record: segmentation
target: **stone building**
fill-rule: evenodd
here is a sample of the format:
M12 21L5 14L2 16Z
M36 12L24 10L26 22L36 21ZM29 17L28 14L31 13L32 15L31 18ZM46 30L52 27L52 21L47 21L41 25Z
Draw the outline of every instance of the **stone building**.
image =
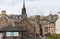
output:
M59 16L55 15L49 14L51 15L45 16L41 19L40 18L40 23L42 27L43 31L43 36L50 34L55 34L56 32L55 33L56 29L56 24L55 26L56 20L59 18L57 17Z
M33 30L34 28L34 32L35 36L36 34L40 35L40 33L39 22L38 23L39 19L38 16L34 17L36 16L31 17L33 16L29 17L28 18L28 19L30 23L30 25L32 25ZM40 17L40 16L39 15L39 17Z
M25 5L25 0L23 3L22 14L20 15L6 15L6 11L4 10L3 9L0 15L0 35L1 39L27 39L27 36L30 34L34 34L34 27L33 29L31 24L30 26L30 23L28 19L27 20L27 15Z
M33 17L34 16L30 17L32 19L31 21L33 22L32 20L35 20L34 21L33 25L34 24L36 23L36 26L38 26L34 28L38 28L36 32L40 31L38 32L40 32L40 35L47 36L47 35L56 33L56 27L55 23L58 18L58 15L53 15L51 14L47 16L43 16L37 15ZM33 19L33 18L34 18L35 19ZM41 30L39 30L39 29L40 29Z
M25 5L25 0L23 3L22 14L20 15L7 15L5 10L2 10L2 11L0 15L0 35L1 39L27 39L29 36L33 35L37 36L38 35L44 35L44 36L50 33L50 34L54 34L55 32L55 23L58 17L56 16L58 15L53 15L51 14L47 16L41 16L37 15L32 17L27 17L27 15Z
M56 34L60 34L60 10L58 13L58 18L56 22Z

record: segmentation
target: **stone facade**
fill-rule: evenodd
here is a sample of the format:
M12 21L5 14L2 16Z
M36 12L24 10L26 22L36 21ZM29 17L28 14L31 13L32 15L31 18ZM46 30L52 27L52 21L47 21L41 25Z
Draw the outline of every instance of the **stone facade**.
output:
M33 17L27 17L27 14L26 14L25 2L23 3L22 14L21 15L7 15L5 10L2 10L1 14L0 14L0 33L2 33L2 37L1 37L2 39L22 39L23 38L23 39L27 39L28 35L43 35L44 36L50 33L50 34L54 34L55 33L55 23L58 18L57 15L52 15L51 13L50 15L47 16L39 16L39 15L33 16ZM15 36L6 36L6 34L7 32L18 32L19 34L18 36L15 37ZM23 35L23 37L20 36L20 33ZM20 37L20 38L19 38ZM23 38L24 37L24 38Z
M39 16L40 15L33 16L29 18L32 19L32 20L29 20L33 22L32 20L34 20L34 23L33 24L35 24L35 22L37 27L34 28L37 28L37 31L36 32L38 32L39 31L41 35L42 34L44 36L48 35L48 34L54 34L56 30L56 28L55 28L56 26L55 26L55 23L58 18L58 16L57 15L52 15L52 14L49 15L48 16ZM41 30L41 29L43 29ZM38 26L37 25L38 25ZM38 28L37 27L38 27ZM40 30L39 30L40 29Z
M28 19L27 18L26 10L25 6L25 2L23 3L22 14L20 15L6 15L6 11L4 10L3 9L0 15L0 32L2 35L1 39L26 39L28 38L26 38L29 34L34 35L34 28L31 27L34 25L30 25L30 23ZM15 37L15 36L7 36L6 35L7 32L10 32L11 34L12 35L12 31L13 32L16 32L21 33L21 37L19 33L19 35ZM20 37L21 38L19 38L19 37Z

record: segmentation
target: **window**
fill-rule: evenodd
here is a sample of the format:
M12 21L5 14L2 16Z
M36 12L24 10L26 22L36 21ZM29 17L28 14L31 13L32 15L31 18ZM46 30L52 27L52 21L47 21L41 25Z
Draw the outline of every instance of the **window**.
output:
M0 39L2 39L2 33L0 33Z
M17 32L6 32L6 36L18 36L20 34Z
M20 16L19 18L21 18Z
M48 32L48 27L45 27L45 32Z

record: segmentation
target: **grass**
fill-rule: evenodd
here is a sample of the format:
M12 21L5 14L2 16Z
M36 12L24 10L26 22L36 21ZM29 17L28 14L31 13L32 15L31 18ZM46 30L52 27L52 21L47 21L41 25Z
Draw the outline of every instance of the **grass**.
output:
M46 37L46 39L60 39L60 34L52 34L54 35L50 35L49 37Z
M48 36L46 39L50 39Z

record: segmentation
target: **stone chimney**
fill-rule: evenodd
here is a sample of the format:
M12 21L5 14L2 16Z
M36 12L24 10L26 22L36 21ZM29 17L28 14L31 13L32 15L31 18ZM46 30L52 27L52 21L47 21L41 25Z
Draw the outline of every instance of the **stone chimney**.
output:
M6 11L4 10L2 10L1 13L2 15L6 15Z

